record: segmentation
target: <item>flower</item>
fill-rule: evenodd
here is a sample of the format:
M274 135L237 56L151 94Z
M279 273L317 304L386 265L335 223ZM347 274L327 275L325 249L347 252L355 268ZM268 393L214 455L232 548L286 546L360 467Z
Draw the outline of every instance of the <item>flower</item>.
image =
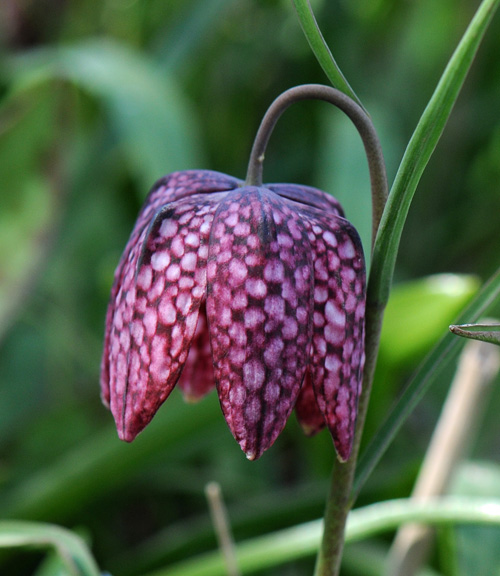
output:
M212 171L187 171L172 173L156 183L143 206L116 272L106 319L106 331L101 373L102 398L114 415L120 438L130 442L146 426L177 384L187 398L199 399L215 386L229 429L249 459L256 459L274 443L295 406L298 419L306 432L312 434L327 425L341 461L349 457L353 439L364 360L365 269L361 242L353 226L344 218L342 209L336 199L314 188L289 184L246 186L235 178Z

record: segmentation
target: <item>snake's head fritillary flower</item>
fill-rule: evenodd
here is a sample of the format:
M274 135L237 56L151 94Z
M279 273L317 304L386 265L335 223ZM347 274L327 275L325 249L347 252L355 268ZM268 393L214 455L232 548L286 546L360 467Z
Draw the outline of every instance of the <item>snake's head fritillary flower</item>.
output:
M216 386L222 410L231 432L249 459L256 459L273 444L294 408L306 433L314 433L327 425L341 461L349 457L353 439L364 359L365 268L361 244L355 229L344 217L339 203L324 192L308 187L283 184L247 186L235 178L211 171L188 171L169 174L153 187L140 214L116 272L107 314L105 344L101 375L102 397L112 410L120 438L130 442L149 422L177 384L187 398L198 399Z

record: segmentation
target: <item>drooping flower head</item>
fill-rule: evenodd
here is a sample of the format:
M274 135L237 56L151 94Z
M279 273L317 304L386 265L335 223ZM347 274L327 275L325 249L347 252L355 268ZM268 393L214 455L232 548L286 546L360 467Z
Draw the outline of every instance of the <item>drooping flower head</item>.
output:
M285 184L247 186L231 176L209 171L187 171L170 174L156 183L145 202L116 272L106 319L106 334L101 376L102 397L114 415L120 438L131 441L149 422L177 384L187 398L199 399L215 386L228 427L249 459L256 459L274 443L293 409L307 434L328 426L340 460L348 459L352 446L364 360L365 269L361 243L354 227L345 219L339 203L326 193L310 187Z

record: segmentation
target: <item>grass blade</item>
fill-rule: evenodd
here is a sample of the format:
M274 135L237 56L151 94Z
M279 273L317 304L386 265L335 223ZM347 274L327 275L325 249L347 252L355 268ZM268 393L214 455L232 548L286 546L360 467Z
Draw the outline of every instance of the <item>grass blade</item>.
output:
M446 367L455 360L464 341L456 337L449 331L438 343L423 362L384 423L367 446L359 459L353 489L354 495L358 494L370 474L380 460L392 440L425 393ZM457 324L474 321L488 313L489 309L500 300L500 268L460 315Z
M500 0L483 0L451 58L414 132L403 157L387 202L375 244L372 262L368 299L375 304L384 305L388 299L401 235L414 194L423 172L441 136L477 51Z
M349 516L346 529L346 543L352 543L396 528L403 523L416 522L437 525L457 523L464 524L478 524L500 526L500 501L454 497L444 497L433 501L417 502L405 499L382 502L352 511ZM299 525L241 543L237 547L237 557L242 573L247 574L270 568L314 555L318 548L322 532L322 521L318 520ZM217 576L225 571L222 557L219 552L211 552L166 568L147 574L147 576Z

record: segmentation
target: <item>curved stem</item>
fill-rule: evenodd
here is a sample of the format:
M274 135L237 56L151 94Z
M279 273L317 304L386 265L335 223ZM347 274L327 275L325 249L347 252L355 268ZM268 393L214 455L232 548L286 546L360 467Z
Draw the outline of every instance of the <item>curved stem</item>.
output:
M261 186L262 182L263 163L266 149L270 136L281 114L292 104L299 101L314 99L326 101L341 109L355 125L362 139L369 166L372 200L372 250L387 197L387 180L384 160L379 140L370 118L363 108L343 92L327 86L312 84L295 87L281 94L272 104L264 116L256 136L250 157L246 181L246 185ZM363 388L360 399L356 432L351 457L345 464L335 461L330 491L325 512L323 538L318 557L316 572L317 576L335 576L340 568L344 538L345 523L352 504L351 495L356 463L367 410L377 355L382 321L383 309L371 304L372 300L368 298L366 314L366 327L365 346L366 360L363 381Z
M65 528L56 525L26 521L5 520L0 522L0 548L38 548L52 550L56 552L66 569L64 573L76 576L100 576L100 571L92 555L84 542L79 536Z
M294 87L281 94L270 106L263 119L256 135L250 157L246 180L246 185L262 186L263 162L267 145L272 132L277 122L284 111L295 102L314 99L329 102L344 112L350 119L357 129L362 139L368 161L371 185L372 199L372 247L387 197L387 180L384 160L379 140L371 119L361 106L344 93L334 88L317 84L307 84Z
M437 144L484 35L495 12L500 5L500 0L483 0L480 5L448 64L423 114L411 139L397 173L381 223L372 259L367 294L367 309L382 310L388 300L401 236L409 209L420 178ZM425 360L404 391L387 418L368 445L361 458L354 489L357 494L389 444L431 384L453 356L458 344L453 343L450 337L445 336ZM500 269L482 290L480 294L460 317L462 321L476 319L487 310L500 290Z
M388 300L402 234L413 198L422 175L439 141L483 38L495 12L500 7L500 0L483 0L477 10L447 65L422 115L406 149L395 177L373 254L370 278L372 297L382 304Z

